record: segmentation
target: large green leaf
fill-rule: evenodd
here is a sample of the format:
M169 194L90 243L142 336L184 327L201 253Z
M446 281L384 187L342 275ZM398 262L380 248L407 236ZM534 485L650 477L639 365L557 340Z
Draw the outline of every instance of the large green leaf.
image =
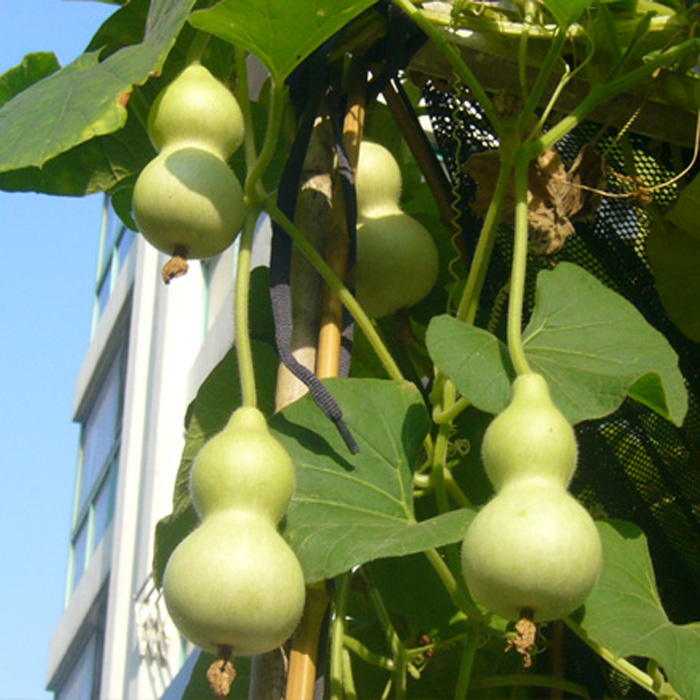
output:
M53 157L97 136L114 132L125 124L127 116L126 105L134 85L144 83L152 73L160 70L193 5L195 0L154 0L150 10L143 43L125 47L100 62L98 52L85 53L72 63L21 92L0 109L0 172L29 167L40 167Z
M283 0L223 0L212 8L196 12L190 17L190 23L197 28L215 35L256 55L266 66L276 84L281 84L298 65L326 40L366 9L375 4L375 0L315 0L306 2Z
M597 523L604 549L604 565L601 579L585 604L580 625L591 639L611 650L617 657L642 656L656 660L663 669L667 679L684 700L697 700L700 696L700 623L676 625L669 620L662 606L656 586L652 563L644 534L635 526L629 523L613 520Z
M287 513L285 535L299 557L309 582L330 578L365 562L380 558L409 554L460 541L475 512L465 509L419 522L414 517L412 468L415 464L430 423L421 395L411 383L377 379L338 379L327 381L327 386L342 408L346 422L361 449L357 455L351 455L335 427L307 395L272 418L270 424L272 432L286 447L293 459L297 474L297 490Z
M523 336L527 356L533 369L541 373L548 379L552 393L561 410L575 423L585 419L602 417L618 408L629 391L634 397L635 385L641 378L645 381L639 386L647 391L639 397L677 425L681 424L687 411L687 394L676 353L662 334L649 325L637 309L621 296L613 292L580 267L569 263L561 263L553 270L540 272L537 282L537 297L534 310ZM659 396L663 396L663 405L653 399Z
M532 369L547 377L554 401L572 423L605 416L620 406L626 396L630 395L680 425L687 410L687 395L676 354L664 336L649 325L635 307L578 266L563 261L552 270L539 272L535 307L523 335L525 352ZM493 413L501 412L508 403L513 372L506 348L495 336L446 316L434 318L428 330L427 346L436 364L455 384L460 392L478 408Z

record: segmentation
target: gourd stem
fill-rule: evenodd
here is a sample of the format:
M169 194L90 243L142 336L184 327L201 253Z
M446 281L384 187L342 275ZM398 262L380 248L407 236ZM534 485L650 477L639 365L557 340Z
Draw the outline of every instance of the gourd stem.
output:
M501 122L492 101L478 80L460 54L439 29L434 26L410 0L393 0L394 4L401 8L429 38L450 63L458 77L466 84L481 107L495 132L500 135L502 128Z
M513 167L512 155L504 150L502 144L500 166L492 198L485 216L463 293L456 312L456 318L470 324L474 322L480 297L496 238L506 195Z
M282 117L284 110L286 91L284 84L280 86L273 84L271 90L267 127L263 148L253 167L249 169L245 184L245 194L247 201L257 203L261 196L261 190L258 186L264 173L268 166L275 152L278 136L281 130Z
M240 240L235 283L235 339L237 351L242 399L242 405L250 407L257 407L257 399L252 352L249 333L249 302L250 264L253 238L258 214L256 210L249 209L246 214Z
M455 693L455 700L466 700L468 693L479 637L478 630L475 625L471 625L469 631L464 648L459 671Z
M389 377L393 379L404 380L401 371L383 342L373 324L362 308L351 293L333 271L323 258L306 239L304 235L298 228L278 207L272 199L268 198L265 204L265 209L271 218L282 227L309 262L324 280L334 291L353 317L363 332Z
M211 36L210 34L199 31L196 32L193 40L188 50L186 58L186 63L188 66L194 64L199 63L208 42Z
M522 338L522 325L528 242L528 205L527 201L528 187L528 160L520 154L516 161L515 170L515 193L516 199L514 240L507 327L507 335L508 347L512 363L518 375L529 373L531 369L525 355Z

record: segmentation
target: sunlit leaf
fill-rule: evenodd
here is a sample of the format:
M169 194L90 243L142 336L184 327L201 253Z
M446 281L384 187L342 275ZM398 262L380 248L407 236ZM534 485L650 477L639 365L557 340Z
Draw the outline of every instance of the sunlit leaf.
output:
M308 582L330 578L365 562L385 557L401 556L460 541L475 512L465 509L417 522L414 515L412 473L429 426L429 419L420 394L413 384L375 379L339 379L327 381L327 386L342 408L347 425L360 446L359 454L351 455L334 425L307 395L270 419L270 428L292 456L297 474L297 490L287 513L285 535L299 557Z
M663 335L650 326L634 306L579 267L569 263L560 263L553 270L540 272L537 282L537 297L531 318L523 334L525 353L533 371L543 374L548 381L554 401L572 423L604 416L618 408L628 394L633 396L676 424L681 424L687 410L687 395L676 354ZM428 331L428 348L436 364L477 408L494 413L500 412L508 403L513 372L506 348L496 337L483 330L470 327L449 316L433 318Z
M604 546L604 568L599 582L585 604L580 624L591 639L609 649L618 657L641 656L656 660L663 669L665 676L680 696L687 699L700 697L700 623L676 625L669 620L660 601L646 539L642 531L632 524L620 521L605 521L597 524Z
M286 0L223 0L212 8L193 13L190 23L197 28L210 33L245 49L256 55L267 67L276 84L281 84L298 65L317 48L355 17L374 4L374 0L316 0L304 2L290 2Z
M192 7L194 0L153 0L143 42L123 48L100 63L98 52L86 53L67 66L31 86L6 103L0 110L0 172L34 166L39 167L53 157L97 136L113 132L125 125L127 114L126 105L134 85L144 83L153 72L161 68Z

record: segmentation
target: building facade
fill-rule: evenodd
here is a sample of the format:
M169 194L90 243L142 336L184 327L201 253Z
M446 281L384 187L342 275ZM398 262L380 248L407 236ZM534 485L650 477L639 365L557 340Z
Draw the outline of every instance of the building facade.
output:
M160 594L153 585L151 568L155 523L170 512L174 482L184 444L184 415L200 384L234 343L233 284L237 249L235 245L214 260L192 261L188 273L166 286L159 274L166 257L121 224L105 199L100 244L91 341L77 378L73 417L81 427L64 613L51 639L46 686L61 700L177 698L178 675L194 655L167 617ZM266 264L268 228L263 222L256 236L253 265Z

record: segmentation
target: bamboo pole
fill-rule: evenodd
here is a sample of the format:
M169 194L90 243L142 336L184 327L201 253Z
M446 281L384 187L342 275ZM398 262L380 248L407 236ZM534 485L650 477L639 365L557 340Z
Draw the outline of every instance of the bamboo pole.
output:
M302 622L292 641L287 687L286 700L313 700L319 647L319 640L329 600L324 581L307 588L307 605ZM316 374L321 378L338 376L341 343L343 307L334 293L326 287L323 296L316 365ZM363 66L358 64L350 95L350 105L343 127L343 142L352 167L356 167L364 123L366 74ZM326 243L326 258L338 276L343 280L347 274L349 240L345 222L345 205L340 187L335 186L332 223Z

